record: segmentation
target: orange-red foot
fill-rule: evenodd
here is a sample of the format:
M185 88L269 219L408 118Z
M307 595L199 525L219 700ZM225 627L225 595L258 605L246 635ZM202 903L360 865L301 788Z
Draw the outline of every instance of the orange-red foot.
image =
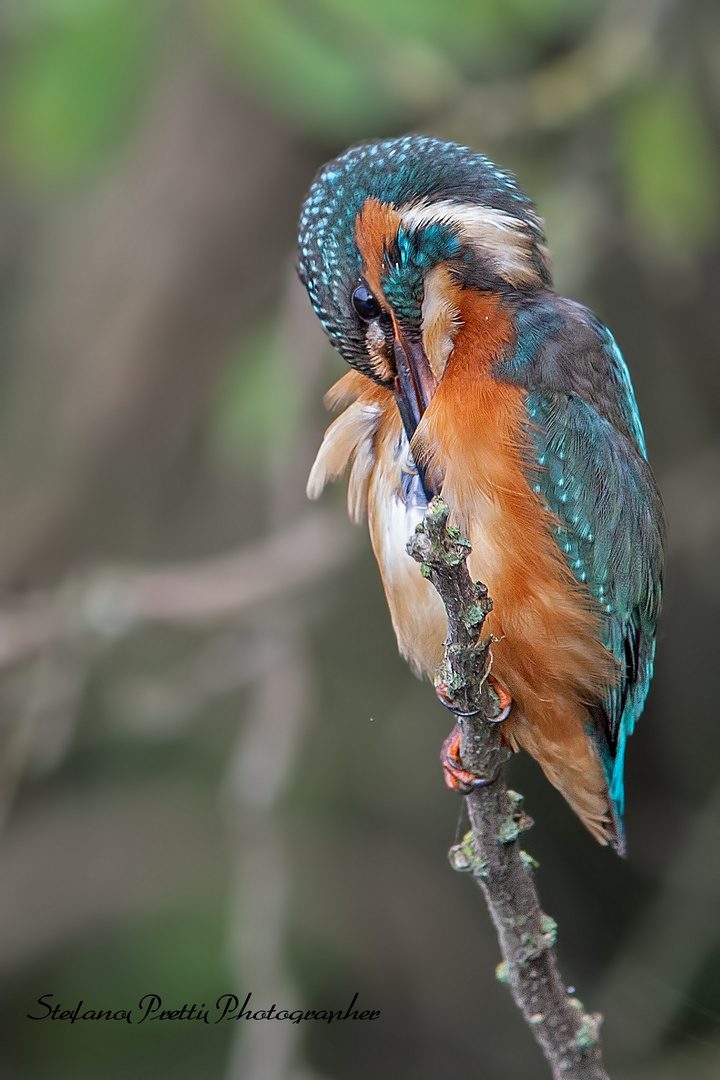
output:
M463 713L459 712L456 705L453 700L447 693L448 687L446 681L442 680L435 685L435 692L441 704L454 713L459 716L472 716L477 714L478 710L471 712Z
M512 698L508 691L489 673L487 679L498 698L500 711L498 715L489 718L491 722L498 723L506 719L510 711L512 704Z
M474 788L485 785L487 781L474 775L463 767L460 755L461 731L459 725L455 725L452 731L443 742L440 756L446 785L452 790L464 795L469 794Z
M443 743L440 756L446 784L450 789L465 795L470 793L473 789L491 784L498 774L490 778L477 776L463 767L460 754L461 738L461 729L457 724ZM488 675L488 679L499 700L500 713L491 719L493 723L502 722L508 715L512 705L512 697L497 681L492 675ZM447 685L442 681L435 689L440 701L458 716L470 716L474 713L460 713L454 706L452 701L447 695Z
M508 691L489 673L487 679L499 700L500 711L498 715L488 718L494 723L498 723L506 719L510 711L512 699ZM436 695L443 705L458 716L468 717L476 715L478 711L463 713L458 710L454 702L447 694L447 684L441 680L435 687Z
M471 793L475 788L487 786L497 778L498 773L491 777L480 777L467 770L463 767L460 755L461 735L461 728L457 724L443 743L440 756L446 785L452 790L464 795Z

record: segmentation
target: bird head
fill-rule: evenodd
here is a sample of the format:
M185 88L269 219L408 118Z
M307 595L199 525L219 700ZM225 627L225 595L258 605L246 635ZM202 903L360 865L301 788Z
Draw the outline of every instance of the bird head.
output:
M460 323L458 291L470 288L512 295L550 286L542 223L511 175L495 167L487 158L462 146L417 136L407 137L355 146L325 166L315 179L303 207L300 222L300 274L316 312L337 351L356 369L393 392L408 436L410 440L442 376Z

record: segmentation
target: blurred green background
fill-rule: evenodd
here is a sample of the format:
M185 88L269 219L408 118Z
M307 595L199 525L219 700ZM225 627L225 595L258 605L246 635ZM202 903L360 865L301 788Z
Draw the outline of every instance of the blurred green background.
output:
M320 399L343 366L328 350L293 270L298 207L319 165L355 140L416 130L470 144L514 170L545 216L559 291L590 305L612 329L629 362L670 521L668 584L655 684L628 757L628 861L596 846L529 758L518 756L510 776L538 824L528 837L545 909L559 921L562 970L589 1008L603 1010L606 1054L613 1080L709 1080L720 1076L720 739L715 686L720 608L719 230L720 8L706 0L263 0L3 0L0 10L0 533L0 935L2 1079L363 1080L367 1077L542 1080L546 1067L494 970L499 951L479 894L445 859L458 827L459 801L443 787L437 756L448 723L429 686L415 681L398 657L368 539L345 522L342 485L310 507L303 484L327 420ZM373 1025L30 1022L43 993L69 1008L131 1008L144 993L159 993L170 1009L232 991L265 1007L342 1008L358 990L364 1007L383 1011Z

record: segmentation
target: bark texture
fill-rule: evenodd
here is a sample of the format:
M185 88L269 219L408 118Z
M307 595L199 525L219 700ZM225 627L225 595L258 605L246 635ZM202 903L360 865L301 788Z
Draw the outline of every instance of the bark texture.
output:
M461 752L464 767L487 782L466 796L471 828L461 843L449 851L453 869L471 873L484 894L497 933L503 959L497 970L497 979L508 984L515 999L552 1069L553 1080L608 1080L599 1045L600 1014L587 1014L581 1002L566 988L558 969L555 948L557 925L542 911L532 875L534 860L520 848L520 834L534 824L523 809L523 797L507 788L502 767L510 754L501 742L501 724L492 722L498 711L498 699L487 679L490 670L492 637L481 637L484 620L493 603L484 584L471 581L466 562L471 544L448 524L449 508L440 498L434 498L407 549L438 591L447 610L448 624L444 661L439 677L462 731Z

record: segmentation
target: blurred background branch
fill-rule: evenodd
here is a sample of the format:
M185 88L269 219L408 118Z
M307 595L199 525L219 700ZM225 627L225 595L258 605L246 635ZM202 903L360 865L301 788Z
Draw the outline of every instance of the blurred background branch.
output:
M286 598L292 590L309 586L324 575L345 564L350 554L348 531L339 519L322 512L306 513L282 532L278 531L236 553L182 565L169 565L154 569L95 568L85 577L67 581L57 591L31 595L0 613L0 668L23 662L66 638L96 635L110 641L153 624L181 626L214 623L238 618L259 605ZM297 559L298 550L303 554L302 562Z

